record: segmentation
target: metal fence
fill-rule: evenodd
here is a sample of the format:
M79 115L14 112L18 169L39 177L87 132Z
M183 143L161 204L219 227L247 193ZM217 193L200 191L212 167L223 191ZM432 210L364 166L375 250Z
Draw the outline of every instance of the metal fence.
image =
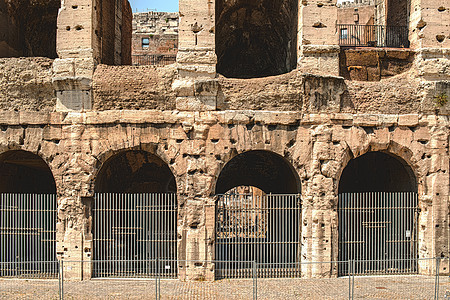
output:
M95 199L93 207L93 246L94 252L93 277L146 277L156 275L167 277L176 277L177 273L176 259L177 255L177 199L175 193L133 194L126 194L100 193L95 195ZM165 264L157 264L157 259L167 262Z
M403 48L409 48L409 31L407 26L396 26L374 25L339 24L338 23L337 28L339 36L339 46L358 47L380 47Z
M301 276L289 278L264 278L258 274L267 267L264 263L250 262L252 278L235 280L225 279L213 281L206 281L203 277L194 276L210 271L210 267L217 265L218 261L176 261L177 266L189 267L183 271L193 273L179 279L166 279L157 272L153 276L138 280L138 273L135 278L79 280L80 272L90 269L90 265L97 262L61 261L57 263L58 279L39 280L7 279L0 277L0 299L163 299L447 299L450 294L450 279L448 275L440 275L442 258L417 259L417 264L425 275L357 276L353 273L357 261L338 262L306 262L298 263L298 268L302 270ZM350 272L345 276L337 277L337 269L345 267ZM154 260L146 263L167 265L165 261ZM199 265L207 267L199 270ZM279 268L285 268L280 263Z
M140 55L134 54L132 56L132 65L138 66L141 65L150 65L163 66L171 64L176 62L176 55L153 54L144 54Z
M249 194L227 194L218 196L216 207L215 255L218 262L215 267L216 278L252 278L252 261L259 263L258 276L265 277L292 277L299 276L300 272L297 264L299 260L300 220L301 213L300 196L296 194L290 195L271 194L260 196Z
M52 264L56 262L56 213L57 204L56 195L52 194L0 194L0 276L27 277L51 277L56 274ZM32 265L27 262L33 261Z
M417 193L407 192L388 193L384 192L369 192L367 193L344 193L339 195L339 260L344 261L353 260L357 262L353 271L357 275L372 274L408 274L417 272L418 243L417 238L418 200ZM345 274L349 271L343 268L340 274Z

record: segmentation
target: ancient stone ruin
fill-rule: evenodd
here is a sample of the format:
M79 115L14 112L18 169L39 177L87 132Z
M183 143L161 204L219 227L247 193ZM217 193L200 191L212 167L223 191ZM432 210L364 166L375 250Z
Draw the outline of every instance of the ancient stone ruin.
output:
M248 269L248 265L227 265L226 260L259 260L286 266L286 276L316 277L345 275L346 270L336 264L292 266L299 262L330 261L354 259L382 259L390 262L389 267L358 267L361 274L396 272L430 274L432 264L416 258L449 257L450 232L449 227L450 6L443 0L386 0L372 8L373 14L363 22L363 14L353 15L358 5L337 6L336 0L290 0L212 1L180 0L177 62L166 66L131 66L132 13L128 2L99 0L32 1L0 0L0 183L2 228L20 226L39 232L26 249L47 249L26 254L11 246L21 235L2 235L1 261L64 259L66 276L76 279L146 273L142 265L115 267L111 264L100 265L94 261L161 259L171 276L189 280L231 278L235 268ZM52 212L39 222L30 215L40 211ZM345 9L351 12L343 24L337 21ZM440 271L448 274L448 260L442 261ZM360 254L363 248L378 249L376 253ZM410 261L400 266L391 262L403 259ZM358 209L367 215L349 215ZM20 218L30 223L14 224Z

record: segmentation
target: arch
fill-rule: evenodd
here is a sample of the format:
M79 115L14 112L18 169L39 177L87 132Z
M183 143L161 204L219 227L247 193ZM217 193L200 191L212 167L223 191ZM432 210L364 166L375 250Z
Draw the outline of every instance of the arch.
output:
M158 156L149 152L142 150L125 150L113 155L106 160L101 167L96 177L94 192L99 193L153 193L176 192L176 180L169 166Z
M361 275L366 274L408 274L417 272L418 240L417 236L418 210L417 180L412 168L402 158L387 152L376 151L364 154L359 157L351 159L342 172L339 184L339 199L338 203L339 225L339 261L357 260L354 272ZM349 271L345 265L339 269L339 275L347 275Z
M217 198L216 205L215 248L215 259L221 261L215 265L216 278L232 278L238 274L243 277L251 276L249 261L256 261L263 264L264 276L271 277L290 277L299 275L298 263L300 259L300 223L301 218L300 187L298 176L291 165L282 157L275 153L263 150L252 150L238 155L233 158L224 166L217 180L216 189Z
M0 43L0 57L36 57L40 56L44 57L53 58L57 58L56 46L57 15L61 4L61 0L37 1L6 1L0 0L0 37L3 37Z
M169 276L177 274L177 205L175 177L169 167L160 157L147 151L129 149L114 154L105 160L98 172L95 183L95 199L93 207L93 259L107 262L105 263L94 263L93 270L93 277L120 277L125 274L141 272L144 277L161 271L156 264L156 258L162 262L160 266L170 266L170 270L166 271ZM127 261L119 266L113 264L115 260Z
M298 4L298 0L264 0L260 1L252 0L240 0L234 1L216 0L216 30L215 34L216 42L216 53L218 58L217 69L218 73L228 77L243 78L252 78L283 74L295 69L297 60Z
M0 154L0 250L0 262L6 262L11 263L8 268L0 267L0 276L20 276L25 277L40 274L44 276L57 276L56 242L57 203L56 194L56 184L50 168L42 158L35 154L24 150L10 150ZM24 262L34 261L34 264L24 264Z
M215 194L222 194L235 187L242 186L253 186L262 190L267 194L271 193L278 194L293 194L300 193L300 181L298 175L290 163L284 158L276 153L264 150L252 150L240 154L229 160L220 173L216 183Z
M372 192L417 192L417 182L416 177L411 167L401 158L395 155L385 152L369 152L351 160L344 169L341 175L339 185L339 193Z
M23 193L46 194L56 194L56 184L52 173L46 162L39 156L30 152L22 150L11 150L0 154L0 193Z

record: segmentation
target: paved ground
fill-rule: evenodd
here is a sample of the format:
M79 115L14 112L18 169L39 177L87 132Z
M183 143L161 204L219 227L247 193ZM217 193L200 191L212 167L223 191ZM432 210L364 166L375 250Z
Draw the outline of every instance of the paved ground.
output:
M348 299L349 293L349 278L333 278L331 279L259 279L257 283L258 291L258 299ZM354 299L433 299L435 291L434 284L436 278L421 276L391 276L389 277L355 277L354 290ZM81 282L64 282L64 299L155 299L155 282L151 280L93 280ZM253 281L233 279L213 282L183 282L176 280L161 280L161 299L253 299ZM58 299L58 280L10 280L0 280L0 299ZM450 299L449 297L445 297L446 292L450 296L450 279L446 276L440 277L439 291L440 299Z

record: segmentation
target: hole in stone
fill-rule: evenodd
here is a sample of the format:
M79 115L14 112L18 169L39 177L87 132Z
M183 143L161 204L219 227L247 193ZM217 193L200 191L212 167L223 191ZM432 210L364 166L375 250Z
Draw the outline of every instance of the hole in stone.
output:
M216 144L217 143L219 142L219 139L211 139L211 142Z
M445 38L445 35L436 35L436 37L437 41L441 43L444 42Z
M176 139L176 143L178 143L178 144L183 142L183 139Z
M236 144L237 141L234 139L230 139L230 141L232 144Z
M278 125L268 125L268 129L269 131L273 131L276 130L277 126Z
M442 6L441 5L438 9L439 12L442 12L446 10L446 8Z
M196 262L195 261L194 266L199 267L201 267L203 264L200 262Z
M78 7L78 5L72 5L72 9L77 9Z
M367 135L368 134L373 134L374 132L374 128L372 127L363 127L363 128Z
M70 31L71 27L70 29L70 26L66 26L66 30L69 31Z
M249 124L246 125L247 130L252 130L255 124L253 123Z

